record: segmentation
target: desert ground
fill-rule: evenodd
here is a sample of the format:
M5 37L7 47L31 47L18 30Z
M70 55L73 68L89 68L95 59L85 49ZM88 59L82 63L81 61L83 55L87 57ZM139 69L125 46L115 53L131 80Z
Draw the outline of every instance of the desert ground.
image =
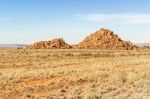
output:
M104 50L70 49L59 49L55 50L45 49L27 49L5 48L1 48L0 51L0 99L150 99L150 50L134 50L130 51L118 50Z

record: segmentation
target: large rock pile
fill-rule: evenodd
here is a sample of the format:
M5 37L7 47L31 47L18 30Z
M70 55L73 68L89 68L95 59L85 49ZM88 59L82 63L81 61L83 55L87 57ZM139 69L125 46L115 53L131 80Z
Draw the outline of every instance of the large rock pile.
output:
M122 40L116 35L111 31L107 29L102 28L101 30L97 31L89 36L85 38L86 39L81 42L76 46L75 47L75 48L86 49L84 48L89 49L111 49L115 50L113 49L126 50L130 50L135 49L138 47L131 43L132 42Z
M50 41L43 41L35 43L32 45L27 47L27 48L34 49L67 49L71 48L71 46L65 42L62 38L58 38L54 39Z

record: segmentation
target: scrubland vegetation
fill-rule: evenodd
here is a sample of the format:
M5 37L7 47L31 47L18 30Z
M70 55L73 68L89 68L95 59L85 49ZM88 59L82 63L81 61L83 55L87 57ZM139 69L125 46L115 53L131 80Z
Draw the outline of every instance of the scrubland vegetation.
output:
M42 49L8 49L1 48L0 51L0 99L150 99L150 50L145 50L141 51L136 50L128 51L116 50L118 51L108 50L89 50L83 49L85 50L79 49L58 50Z

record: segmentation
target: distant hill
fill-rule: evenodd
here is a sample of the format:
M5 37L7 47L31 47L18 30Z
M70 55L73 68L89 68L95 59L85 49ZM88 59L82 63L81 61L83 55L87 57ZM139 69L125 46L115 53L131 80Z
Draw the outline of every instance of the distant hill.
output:
M11 48L22 47L30 45L28 44L0 44L0 48Z
M150 46L150 43L137 43L136 45L139 47L146 46Z

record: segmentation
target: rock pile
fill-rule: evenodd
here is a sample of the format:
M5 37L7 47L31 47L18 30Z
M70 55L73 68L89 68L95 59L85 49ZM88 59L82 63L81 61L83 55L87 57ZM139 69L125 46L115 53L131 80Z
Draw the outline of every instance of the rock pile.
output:
M32 45L27 47L27 48L34 49L67 49L71 48L78 49L99 49L106 50L104 49L117 50L130 50L137 49L138 47L130 42L129 41L125 41L121 39L111 31L107 29L102 28L102 29L99 30L87 37L81 42L79 44L71 45L68 44L61 38L54 39L50 41L43 41L35 43Z
M135 49L138 47L131 43L132 42L122 40L116 35L111 31L107 29L102 28L101 30L97 31L89 36L84 39L86 40L84 40L78 44L75 48L86 49L84 48L89 49L111 49L116 50L114 49L123 50L130 50Z
M34 49L67 49L71 48L71 46L65 42L62 38L58 38L54 39L50 41L43 41L35 43L32 45L27 47L27 48Z

